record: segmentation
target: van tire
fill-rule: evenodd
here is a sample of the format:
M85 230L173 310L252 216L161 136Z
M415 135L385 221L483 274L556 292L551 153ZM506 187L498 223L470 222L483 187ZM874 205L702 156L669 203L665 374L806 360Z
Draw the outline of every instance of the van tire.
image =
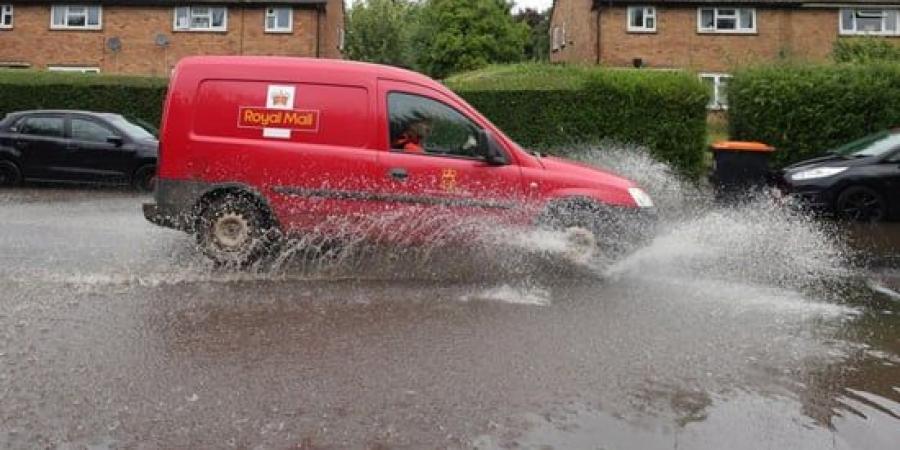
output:
M579 198L568 198L554 201L547 206L538 219L538 225L543 228L558 231L565 233L565 237L573 246L584 245L591 242L589 237L593 236L593 244L597 252L604 256L614 258L619 256L628 251L629 247L624 228L617 216L605 206L589 199Z
M155 188L157 178L156 171L156 167L153 165L145 165L136 170L132 178L132 187L139 192L153 192Z
M14 162L6 160L0 160L0 186L5 187L21 185L22 177L20 169Z
M208 202L202 209L195 227L197 243L201 251L218 266L237 269L248 267L261 259L267 252L272 250L274 241L270 237L275 230L268 216L250 196L231 193L227 193Z

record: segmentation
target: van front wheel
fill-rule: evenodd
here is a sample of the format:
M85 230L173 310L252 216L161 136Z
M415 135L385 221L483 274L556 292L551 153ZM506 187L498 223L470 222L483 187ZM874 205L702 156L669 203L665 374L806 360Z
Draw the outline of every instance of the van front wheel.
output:
M202 252L218 265L233 268L241 268L251 265L262 257L266 250L265 236L269 229L266 216L250 198L229 194L211 201L201 212L196 230L197 242Z

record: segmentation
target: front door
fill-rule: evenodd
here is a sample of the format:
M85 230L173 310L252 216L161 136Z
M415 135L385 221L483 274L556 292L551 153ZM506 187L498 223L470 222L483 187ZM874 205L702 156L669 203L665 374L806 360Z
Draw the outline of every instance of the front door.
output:
M489 163L479 151L480 141L486 135L480 125L451 105L453 100L443 98L440 93L401 83L381 82L380 92L387 109L386 151L380 153L379 162L388 181L384 186L385 197L406 224L412 223L418 233L424 229L430 232L453 231L481 224L513 221L522 208L521 173L518 165Z
M110 127L93 119L85 117L72 116L70 119L69 138L66 154L66 169L71 173L70 178L91 181L127 181L130 176L129 171L134 152L133 144ZM119 138L120 142L111 142L109 138Z

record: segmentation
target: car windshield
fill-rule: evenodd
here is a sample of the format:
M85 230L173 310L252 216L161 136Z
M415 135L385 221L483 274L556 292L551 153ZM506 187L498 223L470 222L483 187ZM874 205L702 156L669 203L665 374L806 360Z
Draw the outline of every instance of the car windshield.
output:
M828 153L848 157L865 157L882 155L900 147L900 131L883 131L866 136L834 149Z
M133 119L130 121L119 115L110 115L108 117L109 121L124 131L133 138L139 140L156 139L156 128L142 120L138 119Z

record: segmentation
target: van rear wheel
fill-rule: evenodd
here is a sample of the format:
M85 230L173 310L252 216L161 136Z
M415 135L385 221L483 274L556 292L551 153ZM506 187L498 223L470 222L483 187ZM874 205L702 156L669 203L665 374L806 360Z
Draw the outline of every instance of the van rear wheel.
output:
M237 195L228 194L210 202L201 212L196 229L197 242L202 252L219 266L234 268L246 267L258 261L269 248L266 237L272 228L266 214L249 198Z

